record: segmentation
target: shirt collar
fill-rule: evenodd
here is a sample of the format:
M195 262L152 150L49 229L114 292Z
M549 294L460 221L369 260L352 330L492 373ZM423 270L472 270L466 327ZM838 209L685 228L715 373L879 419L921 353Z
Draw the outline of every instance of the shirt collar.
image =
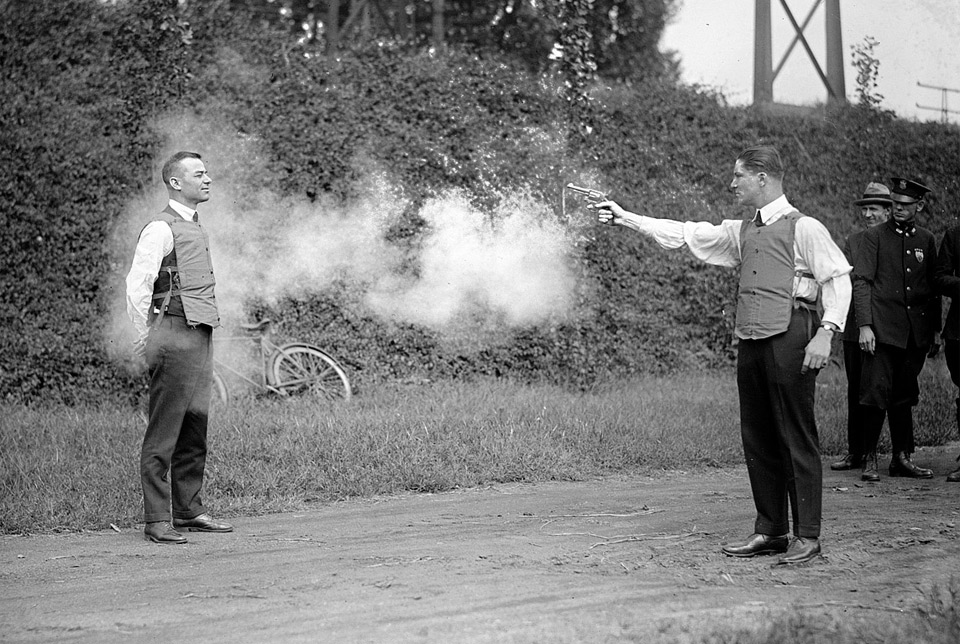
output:
M888 221L893 231L897 234L904 237L913 237L916 233L916 226L915 222L916 221L901 225L891 216Z
M785 214L796 209L788 202L785 195L781 196L759 209L762 222L766 225L772 224Z
M171 199L168 203L171 208L184 219L188 221L193 221L193 216L196 211L177 201Z

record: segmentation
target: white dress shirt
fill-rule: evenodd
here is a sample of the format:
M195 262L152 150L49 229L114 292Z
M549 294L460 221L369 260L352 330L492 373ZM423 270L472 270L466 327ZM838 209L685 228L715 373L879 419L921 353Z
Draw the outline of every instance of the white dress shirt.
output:
M794 241L795 268L797 272L812 274L814 279L797 275L794 279L793 297L814 301L821 292L824 311L822 321L832 323L842 332L851 299L852 289L849 274L853 269L822 223L812 217L804 216L797 220ZM707 263L721 266L736 267L741 264L740 237L742 220L724 220L718 225L702 222L683 222L667 219L660 219L628 213L623 219L628 226L651 238L665 249L675 249L686 246L695 257ZM786 214L796 210L783 195L759 210L764 225L772 224Z
M162 259L174 249L174 240L170 226L164 221L152 221L145 226L140 235L135 252L131 268L126 278L126 303L127 313L137 332L139 343L144 343L149 332L148 317L152 304L153 288L158 276ZM169 200L169 206L187 221L192 221L196 211L174 200Z

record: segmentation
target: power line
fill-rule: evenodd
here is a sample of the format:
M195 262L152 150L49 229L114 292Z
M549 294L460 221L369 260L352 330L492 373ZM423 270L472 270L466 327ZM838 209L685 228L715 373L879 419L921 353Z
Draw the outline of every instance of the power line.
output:
M921 105L917 102L916 106L921 109L933 110L941 112L941 123L948 123L948 113L960 114L959 110L952 110L948 108L948 92L960 93L960 89L954 89L940 86L936 86L922 83L918 81L917 84L920 87L937 90L941 92L941 105L939 108Z

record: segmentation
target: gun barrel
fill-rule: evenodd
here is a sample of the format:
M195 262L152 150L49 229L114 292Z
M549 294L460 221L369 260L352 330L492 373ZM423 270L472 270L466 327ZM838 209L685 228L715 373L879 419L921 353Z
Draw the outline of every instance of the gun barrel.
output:
M606 199L606 195L598 190L578 186L572 183L568 183L566 188L580 194L586 195L588 199L595 201L601 201Z

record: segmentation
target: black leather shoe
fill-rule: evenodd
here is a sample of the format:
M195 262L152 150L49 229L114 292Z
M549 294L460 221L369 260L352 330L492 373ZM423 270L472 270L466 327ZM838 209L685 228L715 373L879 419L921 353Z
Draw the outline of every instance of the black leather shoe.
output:
M169 522L152 522L146 523L144 531L144 539L162 544L183 544L187 543L187 539L180 533L175 530Z
M786 553L779 559L778 564L783 565L804 563L809 561L821 554L821 548L818 539L797 537L790 545Z
M190 531L215 532L224 533L233 531L233 526L215 521L209 514L204 513L190 519L173 519L174 528L183 529Z
M874 482L879 482L880 478L878 470L878 463L876 454L867 454L864 459L861 475L861 481Z
M946 481L951 482L960 482L960 466L947 475Z
M725 555L745 558L763 554L784 553L788 548L788 538L786 535L778 536L774 536L759 534L753 534L744 544L737 546L723 546L722 551Z
M928 479L933 477L933 471L929 469L919 467L912 463L910 459L910 455L904 452L901 452L894 455L889 466L889 473L891 477L900 476L913 478Z
M861 466L862 461L860 455L852 454L847 454L842 460L835 462L830 465L831 470L842 471L854 469Z

